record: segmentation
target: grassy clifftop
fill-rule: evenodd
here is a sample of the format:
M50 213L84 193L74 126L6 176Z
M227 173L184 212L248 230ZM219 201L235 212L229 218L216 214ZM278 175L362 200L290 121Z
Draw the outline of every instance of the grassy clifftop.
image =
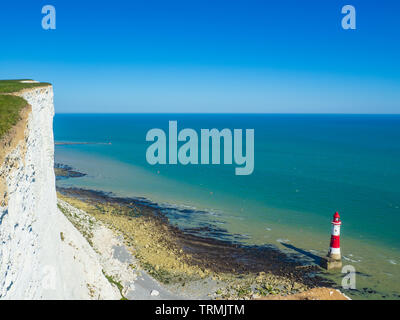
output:
M20 82L23 81L32 81L30 80L19 80L0 80L0 140L4 134L10 130L20 119L20 111L28 104L23 98L12 95L7 95L10 93L17 92L23 89L46 86L50 85L49 83L39 82Z
M50 85L50 83L42 82L23 82L26 81L33 81L29 79L20 79L18 80L0 80L0 94L5 93L11 93L19 91L23 89L38 87L41 87Z
M14 96L6 95L0 95L0 140L4 134L10 130L20 119L20 111L28 104L23 98Z

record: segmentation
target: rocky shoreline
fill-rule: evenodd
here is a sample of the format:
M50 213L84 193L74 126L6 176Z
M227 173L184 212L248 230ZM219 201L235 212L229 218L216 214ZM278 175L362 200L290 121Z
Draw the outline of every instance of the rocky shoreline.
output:
M86 174L76 171L74 171L72 167L65 165L56 163L54 166L54 169L57 181L58 180L72 178L77 178L81 177L86 176Z
M166 216L156 205L142 199L116 197L111 194L99 191L74 188L58 188L58 197L74 207L82 210L115 232L121 234L127 247L137 259L140 267L174 293L191 298L232 299L245 299L281 297L285 299L291 295L304 293L313 288L334 287L334 283L327 280L320 275L321 269L314 265L304 265L290 258L283 252L272 246L250 246L230 241L222 240L186 232L171 224Z

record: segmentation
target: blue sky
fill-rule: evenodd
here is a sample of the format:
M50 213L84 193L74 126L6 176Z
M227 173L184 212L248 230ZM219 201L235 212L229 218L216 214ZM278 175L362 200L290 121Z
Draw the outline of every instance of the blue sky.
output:
M16 0L0 4L0 78L30 78L54 83L56 112L208 112L315 113L400 113L400 2L393 0L370 1L308 0L255 1L189 0L94 1ZM46 31L41 28L41 7L47 3L56 7L57 30ZM346 4L354 5L357 13L357 30L343 30L341 26L341 7Z

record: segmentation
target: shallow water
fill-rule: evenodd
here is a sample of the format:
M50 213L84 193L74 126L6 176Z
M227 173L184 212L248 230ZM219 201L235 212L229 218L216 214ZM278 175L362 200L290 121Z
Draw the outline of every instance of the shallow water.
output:
M341 238L344 264L352 264L359 273L357 277L358 292L345 292L354 297L369 298L399 298L400 286L400 238L397 233L400 223L400 166L398 162L400 154L400 116L306 115L55 115L55 141L95 142L112 144L65 145L56 147L56 161L88 174L84 177L57 181L61 186L75 186L114 192L122 196L145 197L162 204L173 222L183 227L203 226L210 223L235 235L235 239L252 244L272 243L285 250L305 257L304 253L320 255L325 255L329 245L331 217L334 211L340 211L343 222ZM235 165L162 165L150 166L145 159L146 149L150 144L145 139L147 131L153 128L162 128L167 132L168 120L178 120L178 129L192 128L198 131L202 128L255 128L255 170L251 176L235 176L234 171ZM340 274L330 276L340 283ZM182 207L188 210L174 210L174 206Z

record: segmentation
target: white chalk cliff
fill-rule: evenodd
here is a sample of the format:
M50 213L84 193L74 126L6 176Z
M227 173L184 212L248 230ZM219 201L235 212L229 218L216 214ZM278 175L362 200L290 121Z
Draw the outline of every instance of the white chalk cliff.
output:
M118 291L105 277L96 252L57 207L57 198L55 186L53 124L54 107L53 102L53 88L49 86L24 90L17 93L28 102L31 107L27 120L23 139L5 155L0 167L0 173L5 184L4 188L7 201L2 201L0 208L0 299L119 299L121 296Z

